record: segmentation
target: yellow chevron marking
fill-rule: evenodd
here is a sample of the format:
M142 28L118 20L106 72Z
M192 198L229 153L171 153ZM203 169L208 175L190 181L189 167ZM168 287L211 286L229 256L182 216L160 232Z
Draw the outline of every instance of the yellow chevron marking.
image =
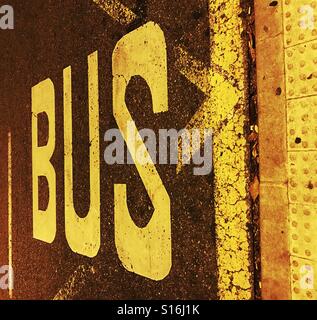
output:
M93 2L106 12L106 13L116 21L123 25L127 25L134 21L137 17L137 15L131 10L120 2L121 1L115 0L93 0Z

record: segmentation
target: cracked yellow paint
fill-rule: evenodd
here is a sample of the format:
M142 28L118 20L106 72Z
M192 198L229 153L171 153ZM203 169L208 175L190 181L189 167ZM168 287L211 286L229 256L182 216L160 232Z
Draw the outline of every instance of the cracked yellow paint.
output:
M232 1L218 0L209 2L210 21L213 31L211 38L211 64L210 68L205 67L198 61L191 57L180 47L176 48L179 58L178 63L181 73L207 95L201 107L188 124L187 128L214 129L214 153L215 195L214 194L216 228L219 299L252 299L252 290L250 264L250 247L247 227L249 220L248 194L246 188L248 184L247 173L247 144L244 132L244 128L247 120L246 113L246 82L244 46L241 36L243 30L242 19L238 16L241 12L240 1Z
M251 271L250 266L250 241L248 232L249 214L248 195L247 191L248 179L247 157L248 153L244 129L247 120L246 111L246 64L244 46L241 36L243 29L242 21L240 17L241 10L240 1L210 0L209 5L210 24L213 31L210 41L211 45L211 66L208 68L191 56L181 46L175 49L179 57L177 65L184 76L195 85L206 95L206 99L198 111L189 122L187 129L198 128L202 130L211 128L214 133L214 162L215 186L214 196L216 231L218 275L218 294L220 299L252 299ZM194 150L187 149L187 153L195 152L195 146L191 146ZM177 170L180 171L182 166L181 160Z
M214 65L220 66L222 73L215 71L210 73L211 82L216 82L216 86L212 86L206 103L196 116L193 123L213 128L214 132L215 213L216 227L219 299L252 299L252 289L250 265L250 247L247 227L249 220L248 194L246 188L248 184L247 173L247 144L244 132L244 128L247 120L246 111L245 62L243 42L241 36L243 28L239 15L241 11L239 0L230 1L218 0L210 2L210 22L213 27L214 33L211 40L211 71Z
M205 122L210 124L214 121L217 125L214 134L215 205L215 214L217 241L218 285L220 299L252 299L251 274L249 270L249 258L250 252L247 225L249 221L249 217L246 186L248 185L246 160L247 156L247 144L244 134L244 127L247 119L245 113L246 100L245 91L244 49L241 38L242 22L239 16L240 10L240 1L210 1L210 17L211 23L214 27L214 34L211 44L211 65L217 65L227 72L229 77L235 80L237 86L232 86L231 82L217 74L211 76L219 79L216 87L211 89L210 97L213 101L213 113L210 109L203 111ZM232 243L226 251L226 242ZM225 234L219 233L221 229L225 229Z

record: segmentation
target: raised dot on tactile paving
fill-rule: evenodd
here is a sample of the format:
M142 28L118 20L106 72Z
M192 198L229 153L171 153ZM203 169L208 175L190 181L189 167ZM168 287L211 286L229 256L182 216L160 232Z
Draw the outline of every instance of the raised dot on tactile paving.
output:
M309 216L310 215L310 211L307 209L304 210L304 215Z
M293 194L292 196L291 194L291 199L292 201L296 201L297 199L297 195Z
M309 118L309 115L308 114L304 114L302 117L302 121L306 122Z
M307 293L307 297L310 299L314 298L313 297L313 296L312 292L308 291Z
M311 198L311 196L309 195L304 195L303 198L304 202L310 202Z
M300 77L300 80L304 81L304 80L308 79L307 78L305 74L300 74L299 79Z
M290 184L290 185L292 188L296 188L297 187L297 183L295 181L291 181ZM295 198L295 200L296 200L296 199Z
M299 267L299 263L298 262L294 260L292 263L293 266L295 267Z
M306 236L304 238L305 242L310 243L311 241L310 237Z
M305 253L306 256L309 257L311 256L311 251L310 250L306 250Z
M290 155L290 160L292 161L296 161L297 157L296 158L296 153L295 155L294 153Z

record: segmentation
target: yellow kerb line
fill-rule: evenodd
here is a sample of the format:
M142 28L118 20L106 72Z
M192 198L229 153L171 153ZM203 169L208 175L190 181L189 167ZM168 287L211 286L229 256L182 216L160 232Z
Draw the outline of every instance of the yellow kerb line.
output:
M181 73L205 94L206 98L202 105L187 125L187 129L197 128L201 130L209 128L214 130L214 156L215 188L214 193L217 248L218 279L219 299L252 299L252 288L250 267L250 245L247 225L249 221L249 210L247 189L247 142L244 136L244 128L247 118L245 114L246 98L245 94L246 88L245 58L241 36L242 27L242 20L238 17L241 10L239 1L209 0L210 24L214 30L211 40L211 67L208 68L191 56L181 47L176 48L179 58L177 63ZM181 169L181 163L177 168L178 173ZM234 87L232 79L237 83Z

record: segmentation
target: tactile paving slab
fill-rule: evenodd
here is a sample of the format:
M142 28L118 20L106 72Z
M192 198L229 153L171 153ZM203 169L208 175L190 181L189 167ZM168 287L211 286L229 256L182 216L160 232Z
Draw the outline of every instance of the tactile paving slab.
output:
M256 0L255 4L257 29L258 85L260 128L260 145L262 172L261 180L262 186L261 199L267 199L261 204L262 230L262 250L262 262L266 263L262 277L264 298L275 299L316 299L317 282L314 276L317 260L317 208L317 1L295 0L271 1ZM272 196L272 190L280 195L278 199ZM269 198L277 200L276 204L269 203ZM268 265L272 260L274 265ZM272 255L275 259L271 260Z

